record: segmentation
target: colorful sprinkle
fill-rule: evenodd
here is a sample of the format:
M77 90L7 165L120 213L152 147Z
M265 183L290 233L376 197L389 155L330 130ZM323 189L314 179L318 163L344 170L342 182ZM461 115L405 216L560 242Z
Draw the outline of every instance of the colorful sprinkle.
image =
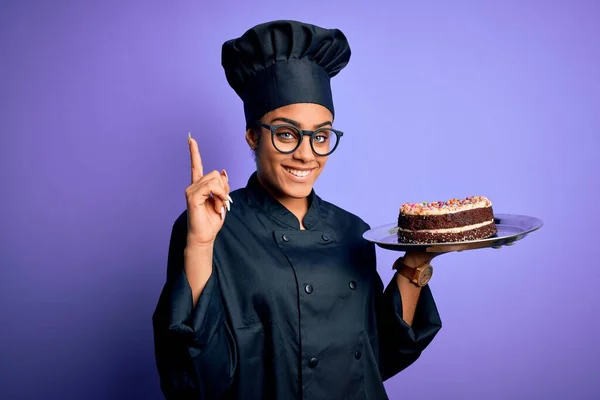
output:
M445 201L420 202L416 203L407 202L402 205L400 209L401 213L418 214L417 215L441 212L439 210L446 210L450 209L455 210L465 207L472 207L477 206L486 207L491 206L491 202L486 196L468 196L463 199L455 198L451 198Z

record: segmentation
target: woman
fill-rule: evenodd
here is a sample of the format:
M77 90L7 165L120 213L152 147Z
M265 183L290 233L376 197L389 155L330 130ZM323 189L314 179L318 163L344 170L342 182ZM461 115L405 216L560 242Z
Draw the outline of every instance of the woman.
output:
M247 126L246 140L255 153L257 168L244 188L230 193L226 171L204 173L196 140L189 138L192 169L191 185L186 189L187 209L174 223L169 250L167 279L154 315L155 349L162 390L167 399L387 399L383 382L414 362L440 329L441 322L429 287L411 282L415 268L425 265L434 257L430 254L408 253L394 264L399 270L385 290L376 269L375 248L361 236L370 227L358 217L319 198L312 188L343 135L333 128L334 113L330 81L349 61L351 52L343 32L292 21L276 21L257 26L223 45L222 63L229 83L243 100Z

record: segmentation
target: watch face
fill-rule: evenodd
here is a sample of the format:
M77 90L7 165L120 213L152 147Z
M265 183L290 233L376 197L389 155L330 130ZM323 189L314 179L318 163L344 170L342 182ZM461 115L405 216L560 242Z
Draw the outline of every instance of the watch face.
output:
M433 270L431 266L428 266L422 271L419 277L419 284L422 286L426 285L430 279L432 275Z

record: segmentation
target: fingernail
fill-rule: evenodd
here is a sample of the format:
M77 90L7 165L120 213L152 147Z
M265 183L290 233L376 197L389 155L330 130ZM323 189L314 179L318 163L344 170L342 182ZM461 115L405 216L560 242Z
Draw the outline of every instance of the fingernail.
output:
M233 201L231 197L229 196L231 195L227 195L227 198L230 203L233 203Z
M225 218L225 211L224 207L221 207L221 215L223 221Z
M225 169L224 170L223 168L222 173L225 177L228 183L228 175Z

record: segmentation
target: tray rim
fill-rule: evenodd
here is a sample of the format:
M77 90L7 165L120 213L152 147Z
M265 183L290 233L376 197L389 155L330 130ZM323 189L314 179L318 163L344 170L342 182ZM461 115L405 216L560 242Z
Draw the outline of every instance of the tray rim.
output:
M530 219L532 223L531 227L511 235L498 236L472 241L423 244L403 243L384 243L368 237L370 232L386 229L391 236L397 232L397 222L378 226L363 233L363 238L368 241L384 249L398 251L444 252L470 250L482 248L493 248L497 249L503 246L510 246L529 235L529 234L542 228L544 223L541 219L529 215L509 213L494 213L495 224L516 227L508 222L504 223L501 221L520 218L523 219Z

